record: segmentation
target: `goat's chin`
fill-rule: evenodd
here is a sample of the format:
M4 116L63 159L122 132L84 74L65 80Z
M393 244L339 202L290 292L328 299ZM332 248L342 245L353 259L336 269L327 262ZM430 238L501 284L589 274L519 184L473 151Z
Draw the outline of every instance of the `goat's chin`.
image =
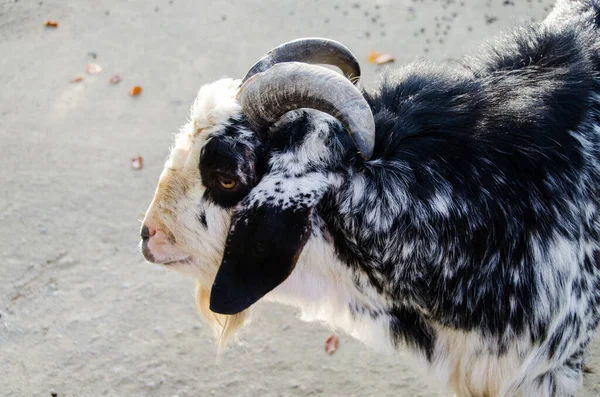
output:
M197 308L202 317L211 328L215 337L216 343L219 351L221 351L233 341L238 331L250 322L250 315L251 309L247 309L239 313L232 315L224 315L212 312L210 309L210 291L219 267L216 263L198 260L191 256L183 260L169 262L162 264L165 268L195 278L196 282L196 302Z
M185 275L195 277L193 278L198 278L201 273L200 268L196 262L191 258L189 258L184 260L171 262L160 265L169 270L173 270Z

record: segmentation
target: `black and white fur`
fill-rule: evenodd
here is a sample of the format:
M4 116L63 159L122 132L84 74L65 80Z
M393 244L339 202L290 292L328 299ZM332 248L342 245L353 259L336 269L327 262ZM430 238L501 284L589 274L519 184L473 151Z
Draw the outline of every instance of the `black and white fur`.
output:
M193 108L190 122L182 129L146 218L158 218L189 259L172 266L199 279L200 300L231 295L231 288L251 290L258 284L278 285L263 298L300 307L306 320L323 320L380 349L410 349L431 373L459 396L574 396L581 385L585 352L600 317L600 8L599 0L560 1L545 23L515 30L460 63L447 65L416 62L387 75L377 90L364 93L376 121L375 155L367 162L360 157L337 119L307 108L288 113L267 131L252 131L234 98L239 81L222 80L202 88ZM214 179L222 172L238 180L234 191L221 189ZM217 316L204 307L205 316Z

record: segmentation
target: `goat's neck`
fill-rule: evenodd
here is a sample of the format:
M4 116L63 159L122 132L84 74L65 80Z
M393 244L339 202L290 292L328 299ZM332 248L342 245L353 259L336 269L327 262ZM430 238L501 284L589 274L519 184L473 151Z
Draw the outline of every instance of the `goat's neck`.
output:
M330 237L321 229L314 227L315 231L305 246L293 271L286 281L265 297L266 300L292 305L301 309L302 319L306 321L321 321L336 329L341 329L356 338L377 348L388 349L393 345L389 330L389 318L386 314L391 303L375 290L365 276L350 267L339 259Z
M335 169L329 169L328 180L332 184L313 211L312 234L304 247L296 265L288 279L266 296L267 300L293 305L301 309L303 319L311 321L323 321L335 328L340 328L357 338L371 345L387 347L395 344L390 333L390 322L395 321L405 313L398 313L399 299L393 299L387 288L392 284L386 280L387 274L378 266L385 258L385 252L389 247L389 231L396 216L405 209L402 204L406 202L400 192L382 197L372 188L377 182L355 167L359 160L341 156L353 148L350 138L343 134L342 128L320 113L307 112L314 139L303 139L303 150L298 150L295 156L286 156L283 162L287 167L287 161L293 160L296 168L308 160L326 169L335 165ZM373 161L374 173L380 172L384 165ZM336 139L324 140L322 134L328 130ZM377 238L377 247L367 243L375 234ZM416 322L414 308L409 321ZM330 153L323 158L315 155L324 152ZM337 161L329 161L335 157Z

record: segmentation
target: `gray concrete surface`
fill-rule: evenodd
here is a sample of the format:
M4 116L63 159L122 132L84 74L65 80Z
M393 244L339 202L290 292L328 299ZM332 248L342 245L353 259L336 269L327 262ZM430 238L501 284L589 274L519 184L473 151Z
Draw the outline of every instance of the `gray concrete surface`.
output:
M226 75L239 77L268 49L284 41L303 36L327 36L347 44L362 61L366 86L372 86L381 68L365 63L370 49L394 54L399 65L420 56L442 61L475 50L480 41L514 24L543 17L550 8L547 0L292 1L92 0L0 0L0 339L0 396L162 396L351 396L412 397L437 395L437 386L424 378L404 357L381 356L342 334L339 352L327 357L322 348L329 331L320 325L301 323L290 308L263 305L261 318L242 334L244 345L233 348L217 362L211 336L195 311L192 280L144 262L137 250L139 221L150 200L171 141L171 136L185 120L188 107L200 85ZM600 374L588 376L582 396L600 395ZM146 165L140 172L130 169L129 158L142 154ZM96 76L85 75L85 64L96 61L104 69ZM126 93L136 83L145 89L139 97L131 98ZM600 352L596 342L590 363L600 369ZM110 85L107 80L115 72L124 77L120 85ZM47 18L59 21L57 30L43 27ZM70 84L71 77L84 74L84 82Z

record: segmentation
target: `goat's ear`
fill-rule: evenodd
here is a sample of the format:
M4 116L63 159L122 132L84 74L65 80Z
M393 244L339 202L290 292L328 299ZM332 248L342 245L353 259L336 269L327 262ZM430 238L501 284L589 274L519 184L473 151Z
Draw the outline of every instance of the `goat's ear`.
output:
M282 208L265 204L239 210L233 218L226 244L223 258L211 291L210 300L210 311L222 314L236 314L249 307L284 281L291 273L305 244L309 237L311 229L311 208Z

